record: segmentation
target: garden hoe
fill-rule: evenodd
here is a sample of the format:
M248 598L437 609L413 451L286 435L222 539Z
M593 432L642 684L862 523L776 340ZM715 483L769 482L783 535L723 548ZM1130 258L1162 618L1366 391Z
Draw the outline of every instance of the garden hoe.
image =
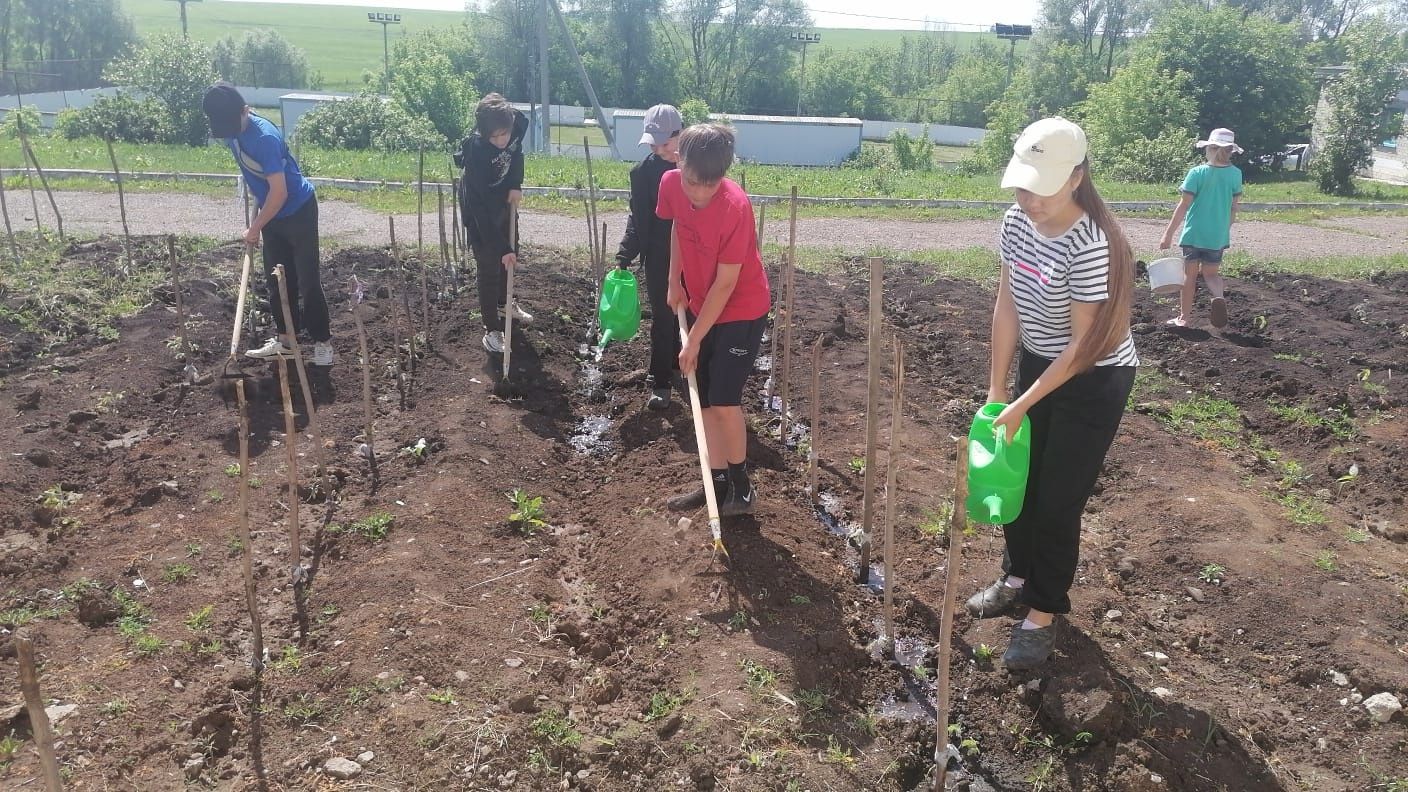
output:
M247 380L250 376L240 368L238 362L239 347L241 342L246 300L252 263L253 247L246 244L244 251L229 353L223 368L219 385L222 395L233 396L233 382L237 380Z
M720 552L728 559L729 555L721 539L721 523L716 495L710 473L710 464L698 389L696 373L691 371L687 376L687 383L694 426L699 453L700 465L714 554L710 565ZM688 328L683 307L678 307L676 311L682 344L687 342Z
M515 267L506 268L506 296L503 323L503 348L502 357L503 361L502 376L495 388L495 394L501 398L509 398L522 395L511 382L511 364L513 321L515 309ZM516 208L510 205L509 241L511 250L517 254L518 240L518 221Z

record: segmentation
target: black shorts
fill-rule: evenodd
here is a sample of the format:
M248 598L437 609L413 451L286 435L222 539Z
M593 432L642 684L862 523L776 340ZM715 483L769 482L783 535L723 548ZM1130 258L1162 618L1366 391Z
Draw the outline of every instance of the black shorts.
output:
M1205 265L1216 266L1221 264L1227 248L1215 249L1200 248L1195 246L1181 245L1184 262L1189 264L1199 262Z
M696 371L701 407L724 407L741 406L744 387L753 369L766 325L766 316L753 320L725 322L714 326L702 341Z

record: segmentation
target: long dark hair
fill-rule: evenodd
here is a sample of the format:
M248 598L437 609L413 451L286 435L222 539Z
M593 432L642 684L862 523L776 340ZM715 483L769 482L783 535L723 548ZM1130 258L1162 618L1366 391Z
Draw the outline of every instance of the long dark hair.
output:
M1100 304L1094 326L1080 340L1073 365L1076 371L1084 372L1108 355L1129 336L1134 272L1135 267L1133 251L1120 225L1094 186L1090 173L1090 164L1087 158L1077 169L1083 174L1074 192L1074 200L1103 232L1108 242L1108 298Z

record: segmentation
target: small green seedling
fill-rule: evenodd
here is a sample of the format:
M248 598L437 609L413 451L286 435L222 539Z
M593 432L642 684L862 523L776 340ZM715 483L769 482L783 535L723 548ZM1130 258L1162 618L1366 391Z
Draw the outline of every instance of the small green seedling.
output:
M453 689L446 688L445 690L432 692L427 696L428 700L433 703L437 703L447 705L452 705L456 704Z
M428 447L425 438L419 438L415 443L402 448L400 454L411 459L417 464L423 463L428 453Z
M521 534L528 536L535 534L538 530L547 526L542 496L532 497L524 490L515 488L508 496L510 502L514 504L514 511L509 515L508 519Z
M224 468L225 475L232 478L238 478L241 474L241 467L239 463L231 463Z
M793 595L790 599L791 604L801 606L807 605L811 604L811 599L805 595L797 594L799 595Z
M986 664L991 662L995 654L994 648L984 643L980 643L974 650L974 657L976 661L982 664Z
M196 611L188 615L184 622L187 628L193 632L203 632L209 630L213 625L214 604L207 605Z
M167 565L164 569L162 575L163 581L172 584L176 584L188 581L195 577L195 572L193 568L190 564L182 563L173 563Z
M1328 550L1319 554L1314 561L1314 565L1320 570L1329 573L1334 573L1337 569L1337 555L1333 552Z
M1345 537L1348 542L1355 544L1361 544L1366 543L1370 540L1370 535L1366 530L1351 528L1346 533Z
M685 693L676 693L669 691L657 691L652 693L644 719L646 723L662 720L680 708L689 699Z
M750 659L746 659L740 664L747 680L747 685L750 691L757 693L775 685L778 678L777 673Z
M554 710L541 713L532 723L531 730L537 736L546 740L552 745L562 748L575 748L581 744L582 736L576 729L564 713Z
M860 475L864 474L866 466L866 460L862 457L854 457L847 464L848 468L856 475Z
M1226 572L1226 568L1220 564L1210 563L1203 566L1198 574L1199 579L1210 584L1215 584L1224 579Z
M732 615L728 621L728 626L731 630L736 632L745 630L748 626L750 620L746 611L740 610Z
M207 501L213 504L221 504L224 500L224 496L223 492L217 489L211 489L206 494Z
M842 747L834 735L827 735L828 744L822 757L823 761L833 764L838 764L848 768L855 767L856 761L851 749Z

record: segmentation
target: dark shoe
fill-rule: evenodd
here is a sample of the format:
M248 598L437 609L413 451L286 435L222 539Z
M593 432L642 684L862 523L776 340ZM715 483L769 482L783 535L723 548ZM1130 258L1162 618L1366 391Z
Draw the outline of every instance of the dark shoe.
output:
M1228 314L1226 302L1224 298L1215 298L1211 301L1210 314L1211 325L1216 328L1221 328L1225 327L1228 321Z
M668 508L673 511L691 511L705 506L706 502L705 492L702 486L691 492L673 497L667 501Z
M663 410L669 407L671 390L668 388L655 388L652 392L646 404L647 408L653 410Z
M999 579L993 584L969 598L966 604L969 614L975 618L991 618L1009 614L1018 609L1021 588L1013 588L1005 585L1005 577Z
M719 505L720 517L726 517L739 516L753 513L758 490L749 483L746 493L740 493L735 485L730 484L727 495Z
M1054 623L1048 627L1035 629L1024 629L1020 623L1014 627L1009 645L1003 656L1003 664L1008 670L1015 671L1036 669L1050 658L1054 647L1056 628Z

